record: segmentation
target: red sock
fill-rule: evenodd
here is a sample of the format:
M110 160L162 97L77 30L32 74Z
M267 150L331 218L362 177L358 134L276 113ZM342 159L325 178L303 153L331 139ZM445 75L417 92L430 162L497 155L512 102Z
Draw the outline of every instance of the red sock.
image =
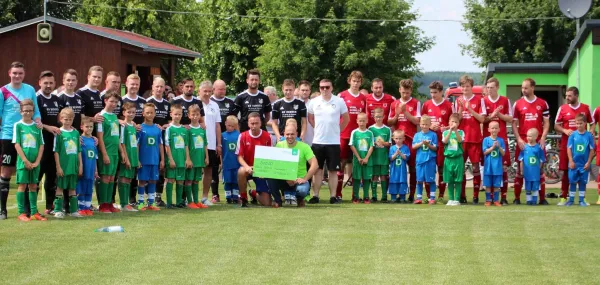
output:
M439 175L439 197L442 198L444 197L444 195L446 188L446 183L443 182L443 176L441 172Z
M503 184L501 188L501 199L505 199L507 198L508 180L508 176L507 172L504 172L503 175Z
M543 176L540 180L540 185L539 200L540 202L546 199L545 194L546 192L545 179Z
M425 188L426 194L429 200L430 196L430 185L429 183L425 183Z
M413 172L408 173L410 174L409 185L410 192L409 197L410 199L414 199L414 197L416 190L416 172L413 171Z
M247 191L240 191L240 196L243 202L244 201L248 201L248 196L246 192Z
M568 198L568 194L570 185L569 186L568 170L564 170L563 175L561 182L561 193L560 197L565 199Z
M337 172L338 182L336 189L336 196L341 197L342 197L342 191L344 180L344 176L343 172L339 171Z
M598 183L597 188L598 186L598 193L600 196L600 183ZM597 179L597 181L600 182L600 174L599 172Z
M465 192L466 186L466 181L463 177L463 179L461 187L461 199L466 199L466 190Z
M479 197L479 193L481 181L481 177L479 174L475 174L473 178L473 196L474 198L478 198Z
M254 199L256 199L257 195L257 191L255 190L251 190L250 192L250 196Z
M514 189L515 199L516 199L520 200L520 196L523 185L523 177L517 177L515 178Z

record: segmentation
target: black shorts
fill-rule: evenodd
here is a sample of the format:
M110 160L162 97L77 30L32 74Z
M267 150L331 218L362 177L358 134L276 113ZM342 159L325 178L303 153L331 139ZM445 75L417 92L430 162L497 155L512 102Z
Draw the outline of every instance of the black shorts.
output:
M220 160L218 154L217 156L216 150L210 150L209 148L208 153L209 167L215 168L216 166L218 170L218 165L220 164Z
M319 169L323 169L326 162L328 171L340 171L340 145L329 145L313 144L311 148L312 148L314 154L318 161Z
M4 139L2 141L1 139L2 155L2 166L9 166L13 167L16 166L17 154L16 150L13 143L12 144L12 140L8 140Z

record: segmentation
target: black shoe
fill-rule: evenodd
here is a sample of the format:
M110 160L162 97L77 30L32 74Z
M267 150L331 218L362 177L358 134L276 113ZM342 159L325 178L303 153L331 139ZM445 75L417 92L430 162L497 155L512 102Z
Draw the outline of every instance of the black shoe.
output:
M509 205L508 201L505 199L501 199L501 204L502 206L506 206Z
M465 204L469 202L467 200L465 196L464 198L460 198L460 201L458 201L462 204Z
M257 199L252 199L250 203L253 205L258 205L258 203Z
M381 199L380 202L383 203L387 203L388 201L388 200L386 197L385 199Z
M183 202L179 204L174 207L181 209L186 208L186 206L185 202Z
M408 202L412 204L414 201L414 197L409 197L408 200Z
M337 202L337 204L341 204L342 202L342 197L341 196L337 196L336 198Z
M242 200L241 208L242 206L242 208L247 207L248 207L248 202L246 200Z
M171 204L169 204L164 207L167 209L176 209L176 206Z
M539 203L539 205L549 205L549 204L545 198L543 201L542 199Z
M398 203L403 203L403 201L399 198L398 198L393 202Z
M315 196L314 196L307 202L310 204L318 204L320 201L319 197Z
M477 198L473 198L473 202L472 200L473 205L478 205L479 199Z
M338 199L335 197L331 197L330 200L330 204L338 204Z
M135 209L137 209L137 205L138 206L137 202L132 202L128 204Z
M166 206L165 202L161 200L157 200L156 205L159 207L164 207Z
M374 197L372 198L371 199L371 203L377 203L378 201L378 199ZM382 201L383 203L383 200Z
M226 198L226 203L228 204L232 204L232 199L230 198Z
M2 211L1 213L0 211L0 220L6 220L7 218L7 213L6 211Z
M512 202L514 203L512 204L519 205L521 204L520 199L516 199Z

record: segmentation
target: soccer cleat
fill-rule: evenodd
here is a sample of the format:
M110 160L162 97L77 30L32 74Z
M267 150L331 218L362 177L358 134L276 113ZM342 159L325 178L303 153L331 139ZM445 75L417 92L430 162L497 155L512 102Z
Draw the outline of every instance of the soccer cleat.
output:
M424 202L420 199L418 199L414 201L413 204L421 204Z
M497 202L492 203L494 204L494 206L498 207L502 207L502 204L501 203L496 201Z
M87 212L84 210L79 210L78 213L82 216L88 216Z
M586 207L589 205L584 201L580 201L579 204L579 206Z
M230 198L226 198L226 202L227 204L231 204L232 203L232 199Z
M189 203L187 206L187 208L192 209L199 209L199 208L196 204L192 203Z
M27 222L31 220L26 214L21 214L18 217L17 216L18 220L23 222Z
M102 204L100 207L100 208L99 212L104 213L112 213L112 212L109 208L108 204Z
M564 206L566 204L567 200L566 198L561 198L559 202L558 204L557 202L557 206Z
M407 199L408 203L412 204L414 201L414 197L410 197L409 195L408 201Z
M122 207L122 210L125 212L135 212L139 211L130 205L126 205L125 207Z
M548 201L545 199L541 200L540 199L539 205L549 205Z
M461 197L459 201L459 203L464 204L468 203L467 199L465 198L467 197Z
M429 199L429 200L428 204L431 205L432 205L436 204L436 200L434 199Z
M120 211L120 210L113 206L115 205L111 204L108 204L108 208L110 212L115 213L121 212Z
M253 205L258 205L258 203L257 199L252 198L250 203Z
M587 206L590 206L590 203L588 203L586 198L583 199L585 200L583 200Z
M398 203L402 203L404 202L400 199L402 198L398 198L393 202Z
M342 197L341 196L337 196L336 198L337 202L337 204L341 204L342 202Z
M513 204L518 205L522 204L521 203L520 199L515 199L513 202Z
M484 205L487 207L491 206L491 202L490 201L486 201Z
M478 205L479 199L480 198L474 197L472 203L474 205Z
M31 216L30 220L47 221L47 218L43 217L40 213L35 213L35 214Z
M290 201L290 205L292 206L296 206L298 205L298 201L296 197L294 195Z
M160 208L154 205L149 205L151 206L146 207L147 210L152 211L160 211Z
M508 201L505 199L501 199L501 204L502 206L506 206L509 205Z
M175 207L181 209L186 208L186 206L185 202L182 202L182 203L175 205Z
M369 198L365 198L363 201L364 204L371 204L371 202Z
M567 201L565 204L565 206L570 207L571 205L572 207L574 203L570 201Z
M44 212L45 215L49 215L54 211L51 209L46 209Z
M87 215L89 216L93 216L94 215L92 210L88 209L86 210L85 210Z
M243 199L240 207L244 208L247 207L248 207L248 202L244 200Z
M214 205L213 202L212 202L207 199L203 199L202 203L207 206L212 206Z
M319 197L315 196L314 196L307 202L310 204L318 204L320 200Z
M201 209L209 208L209 207L199 202L195 204L197 205L196 206Z
M212 200L213 203L219 203L220 201L220 197L217 195L213 195Z
M78 212L75 212L73 213L68 214L72 217L79 218L85 217Z
M282 206L278 205L280 204L275 202L272 204L272 208L279 208Z
M54 216L54 217L59 219L63 219L65 215L62 211L59 211L55 213Z
M353 204L358 204L359 202L359 200L355 198L353 198L352 201Z
M338 202L337 198L335 197L330 197L330 204L337 204Z
M139 211L143 211L147 208L143 205L145 204L138 204L137 206L137 210Z
M443 197L439 197L436 201L436 203L444 204L445 202L445 201Z
M167 204L166 207L166 209L176 209L176 207L172 204Z
M372 198L371 199L371 203L377 203L378 201L379 200L375 197L374 197ZM384 201L382 198L382 203Z
M157 200L156 204L157 204L158 207L165 207L166 205L166 203L165 202L161 200Z
M446 206L453 206L454 205L454 201L453 200L449 200L446 204Z
M460 206L461 205L460 201L456 201L456 199L453 204L453 206Z

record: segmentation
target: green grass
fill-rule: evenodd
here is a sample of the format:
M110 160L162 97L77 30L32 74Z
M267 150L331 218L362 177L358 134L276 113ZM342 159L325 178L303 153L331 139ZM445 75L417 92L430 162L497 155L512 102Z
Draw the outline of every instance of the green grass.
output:
M17 222L15 208L9 212L10 220L0 222L1 284L81 284L85 283L124 284L300 284L396 284L400 283L461 284L545 284L566 283L579 284L598 283L598 266L600 259L600 207L514 206L495 208L480 206L447 207L443 206L382 204L354 205L347 202L341 205L318 204L303 209L287 208L276 209L255 207L244 209L219 204L207 210L165 210L158 212L124 213L105 215L97 214L91 218L22 222ZM94 229L113 225L123 225L126 233L95 233ZM590 189L588 195L589 202L596 202L597 191Z

